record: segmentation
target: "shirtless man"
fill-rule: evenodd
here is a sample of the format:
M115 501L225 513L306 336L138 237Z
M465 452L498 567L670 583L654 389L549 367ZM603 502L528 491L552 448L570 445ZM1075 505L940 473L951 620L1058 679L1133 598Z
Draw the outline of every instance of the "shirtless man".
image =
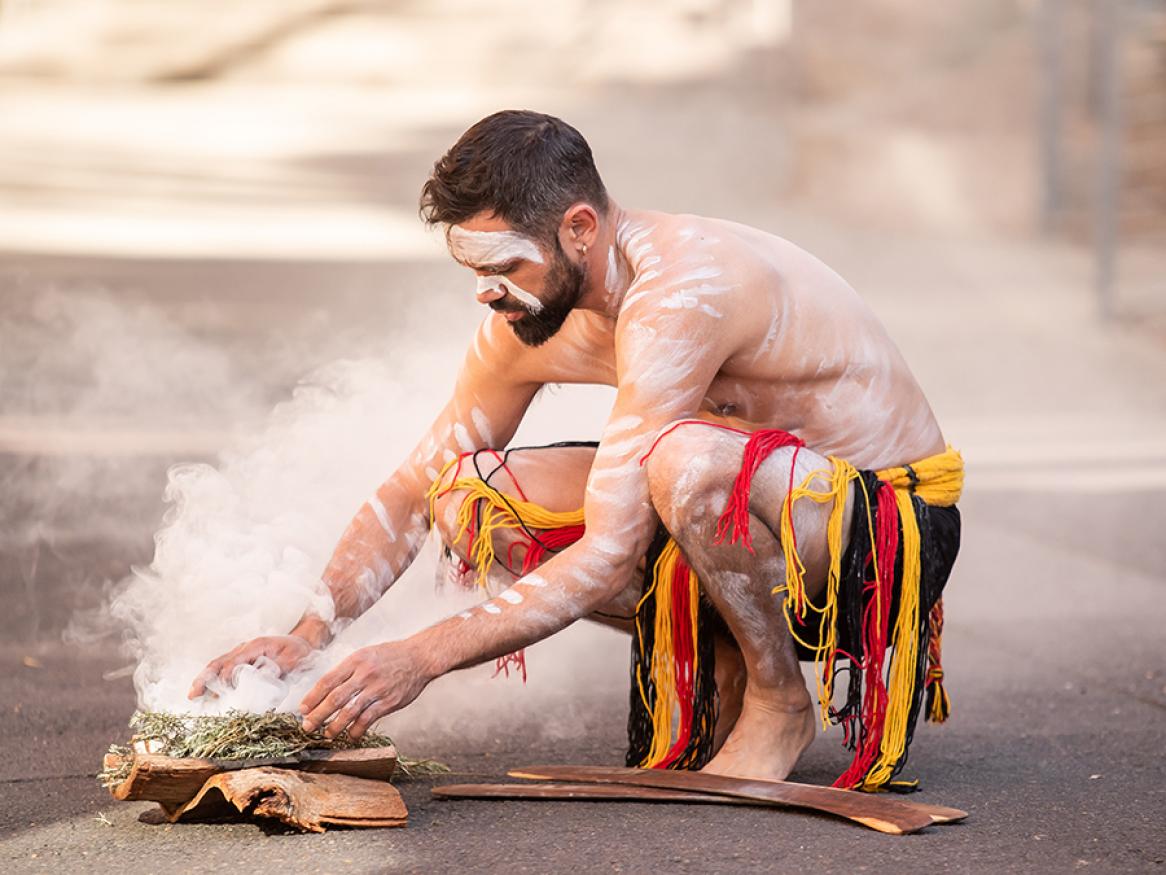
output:
M324 675L303 701L304 727L359 736L375 721L411 703L433 678L519 650L583 618L633 615L641 593L644 555L661 522L680 546L732 637L718 645L719 749L705 770L744 777L785 778L814 736L814 711L774 586L785 574L778 516L791 482L792 447L767 457L753 480L748 522L753 549L714 543L714 530L740 466L747 437L733 430L668 427L693 418L731 422L742 429L780 428L803 439L795 481L839 456L862 470L904 465L944 451L944 437L920 388L881 324L849 285L826 265L785 239L729 221L626 209L607 196L583 136L556 117L507 110L474 125L436 165L422 192L422 212L429 224L444 226L452 258L476 274L477 299L490 310L472 338L451 399L401 467L379 487L349 525L322 577L334 600L335 617L305 616L287 636L255 639L211 662L189 693L199 697L214 676L229 684L234 668L267 657L287 672L330 640L332 621L356 617L377 601L415 558L432 522L455 553L466 554L453 521L464 495L455 490L440 497L432 521L426 494L445 464L462 453L508 445L538 389L551 382L614 385L618 394L598 446L523 450L510 455L503 492L524 488L527 499L553 511L585 510L585 535L476 607L404 639L363 648ZM801 501L793 515L808 594L816 597L826 583L828 505ZM501 533L495 555L505 557L508 533Z

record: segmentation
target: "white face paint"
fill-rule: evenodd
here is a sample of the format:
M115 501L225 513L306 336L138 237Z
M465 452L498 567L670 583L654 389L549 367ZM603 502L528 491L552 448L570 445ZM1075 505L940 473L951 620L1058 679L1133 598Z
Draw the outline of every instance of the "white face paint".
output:
M455 225L450 228L449 237L450 250L456 259L472 266L485 266L500 265L522 259L539 264L543 263L543 257L536 244L531 238L514 231L470 231ZM538 314L543 308L542 302L530 292L518 286L511 280L499 275L490 275L477 278L477 293L500 290L508 293L520 301L533 313Z
M477 277L477 294L499 290L507 293L523 303L532 314L539 314L543 308L542 302L531 293L523 289L508 278L496 275Z
M449 241L452 254L460 261L478 265L496 265L519 259L523 259L542 264L543 260L541 253L533 240L515 231L470 231L455 225L450 228Z

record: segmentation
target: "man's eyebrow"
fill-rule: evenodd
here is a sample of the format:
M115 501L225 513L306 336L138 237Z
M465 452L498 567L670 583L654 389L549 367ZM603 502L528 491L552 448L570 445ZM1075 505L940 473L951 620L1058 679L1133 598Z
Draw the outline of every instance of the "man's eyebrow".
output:
M461 261L460 263L473 270L494 273L500 272L503 269L513 266L523 259L519 258L512 258L504 261L487 264L477 264L467 261Z

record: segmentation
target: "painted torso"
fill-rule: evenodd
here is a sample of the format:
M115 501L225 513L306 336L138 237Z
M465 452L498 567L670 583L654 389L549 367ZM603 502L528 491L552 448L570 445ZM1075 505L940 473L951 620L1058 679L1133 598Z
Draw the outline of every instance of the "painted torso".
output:
M785 239L736 223L685 215L631 212L618 229L607 282L612 289L629 284L616 320L594 311L575 310L555 337L528 357L531 375L544 382L617 384L617 339L647 332L645 316L654 320L669 309L688 321L698 341L716 333L732 350L708 388L700 410L752 427L775 427L794 432L821 454L841 456L859 467L877 468L910 462L943 450L943 436L919 385L881 324L852 287L821 261ZM651 352L651 336L645 336L644 349ZM661 347L659 355L667 358L673 351Z

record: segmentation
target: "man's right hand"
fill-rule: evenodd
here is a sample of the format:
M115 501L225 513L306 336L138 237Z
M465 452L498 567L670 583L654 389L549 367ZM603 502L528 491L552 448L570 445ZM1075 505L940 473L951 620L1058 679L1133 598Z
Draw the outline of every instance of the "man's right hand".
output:
M277 665L282 677L296 667L316 649L306 638L293 634L288 635L260 637L244 643L209 663L202 673L195 679L188 694L188 699L194 699L206 693L208 684L217 678L224 684L230 683L236 669L243 665L253 665L261 659L269 660Z

